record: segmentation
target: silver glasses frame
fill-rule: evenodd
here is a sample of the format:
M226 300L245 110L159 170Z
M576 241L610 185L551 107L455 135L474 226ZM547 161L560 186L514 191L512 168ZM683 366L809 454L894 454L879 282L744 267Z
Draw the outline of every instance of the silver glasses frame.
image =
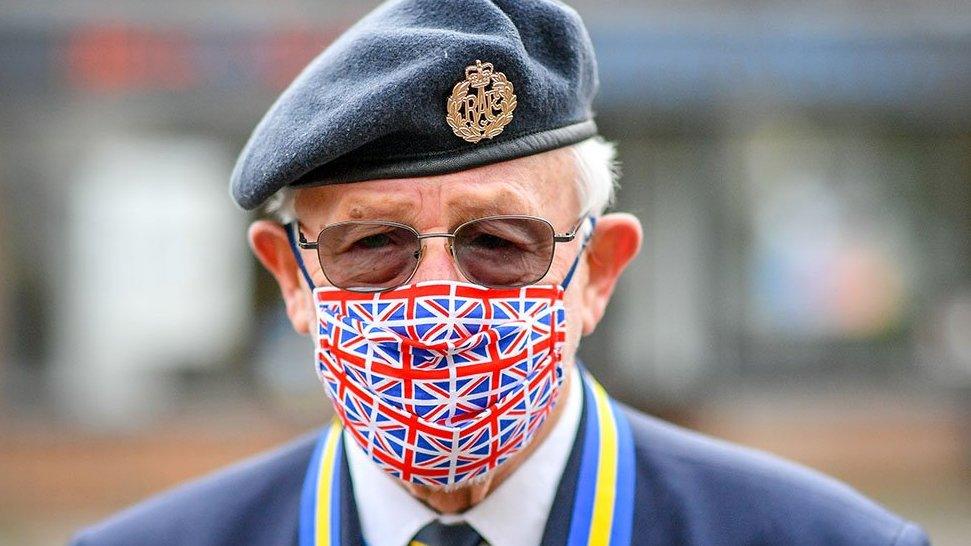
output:
M590 212L584 212L569 232L557 234L552 223L541 217L529 215L495 215L477 218L462 223L449 232L437 232L421 233L412 226L398 222L381 220L351 220L329 224L321 228L315 241L308 241L303 234L299 220L295 220L287 224L284 228L293 230L298 248L306 250L314 250L322 272L330 284L349 291L371 293L384 292L398 288L409 283L417 271L423 257L425 248L424 240L435 238L448 238L445 244L453 262L459 271L474 284L491 288L517 288L534 284L545 277L548 273L555 255L557 243L569 243L575 239ZM535 281L514 285L491 285L475 282L462 265L456 256L452 243L456 233L470 225L478 222L503 219L516 220L535 220L546 224L552 237L553 247L549 260L543 273ZM370 288L364 287L341 287L334 283L321 260L319 252L319 240L324 231L346 225L381 225L404 229L414 234L418 246L415 250L415 266L405 280L395 286Z

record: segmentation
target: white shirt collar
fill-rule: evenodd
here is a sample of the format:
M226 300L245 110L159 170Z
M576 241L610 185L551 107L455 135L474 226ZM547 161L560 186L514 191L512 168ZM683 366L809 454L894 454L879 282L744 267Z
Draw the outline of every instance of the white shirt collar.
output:
M467 522L492 546L535 546L540 543L560 479L570 454L579 423L583 399L579 373L572 367L565 407L558 421L545 439L525 461L481 502L460 514L440 514L412 496L390 476L370 461L362 449L349 437L344 438L357 508L365 541L370 546L405 546L422 527L436 519L448 524Z

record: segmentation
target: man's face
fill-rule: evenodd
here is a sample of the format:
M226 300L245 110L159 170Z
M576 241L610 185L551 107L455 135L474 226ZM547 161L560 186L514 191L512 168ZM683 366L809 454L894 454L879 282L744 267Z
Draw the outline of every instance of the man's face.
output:
M508 214L537 216L550 222L558 234L568 232L576 225L582 211L576 189L577 168L572 154L565 148L441 176L359 182L297 190L295 208L305 236L312 240L325 225L348 220L388 220L412 226L421 233L450 232L466 221L491 215ZM567 332L563 363L570 364L581 336L592 331L601 316L617 277L636 252L640 241L640 224L630 215L612 214L602 217L565 295ZM316 321L310 290L302 279L280 226L260 220L251 227L250 238L254 251L280 284L290 318L297 332L308 333ZM434 280L468 281L457 268L441 237L426 240L422 259L411 282ZM562 282L579 251L581 236L568 243L557 243L550 271L538 284L557 284ZM316 287L329 285L313 250L302 250L302 258Z
M567 150L562 149L515 160L435 177L372 181L305 189L297 192L296 213L309 237L314 237L325 225L348 220L388 220L412 226L420 232L450 232L463 223L481 217L503 214L529 215L544 218L552 224L557 233L569 232L577 222L581 211L575 185L576 169L574 160ZM411 282L430 280L468 281L457 268L445 245L446 238L427 239L422 259ZM551 268L540 284L556 284L562 281L579 249L580 237L569 243L557 243ZM580 325L576 309L579 305L578 290L566 291L565 303L568 320L567 343L564 353L565 361L570 360L580 335ZM316 286L329 286L313 251L305 251L303 258ZM572 283L583 283L582 272Z

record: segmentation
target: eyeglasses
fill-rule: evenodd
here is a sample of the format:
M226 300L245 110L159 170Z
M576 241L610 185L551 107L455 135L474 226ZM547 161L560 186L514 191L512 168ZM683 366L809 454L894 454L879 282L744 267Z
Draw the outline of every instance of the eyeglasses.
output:
M491 216L472 220L460 225L450 233L420 233L410 226L390 221L346 221L325 226L319 233L315 242L307 242L296 220L286 227L294 230L299 248L316 250L322 271L330 284L342 289L361 292L379 292L389 290L408 283L418 268L425 248L423 240L433 238L447 238L446 245L459 271L471 282L488 287L507 288L527 286L540 280L549 272L556 244L573 241L588 214L584 214L569 233L557 234L551 223L539 217L516 215Z

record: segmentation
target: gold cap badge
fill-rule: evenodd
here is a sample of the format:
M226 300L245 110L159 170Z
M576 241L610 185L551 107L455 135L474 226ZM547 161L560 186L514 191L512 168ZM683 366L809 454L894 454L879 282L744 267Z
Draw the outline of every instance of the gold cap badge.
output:
M484 139L490 139L501 133L506 125L511 122L517 103L512 84L502 72L494 71L493 65L476 60L474 65L467 66L465 70L465 79L454 86L451 95L447 101L447 122L457 136L471 143L476 143ZM470 87L475 90L470 94Z

